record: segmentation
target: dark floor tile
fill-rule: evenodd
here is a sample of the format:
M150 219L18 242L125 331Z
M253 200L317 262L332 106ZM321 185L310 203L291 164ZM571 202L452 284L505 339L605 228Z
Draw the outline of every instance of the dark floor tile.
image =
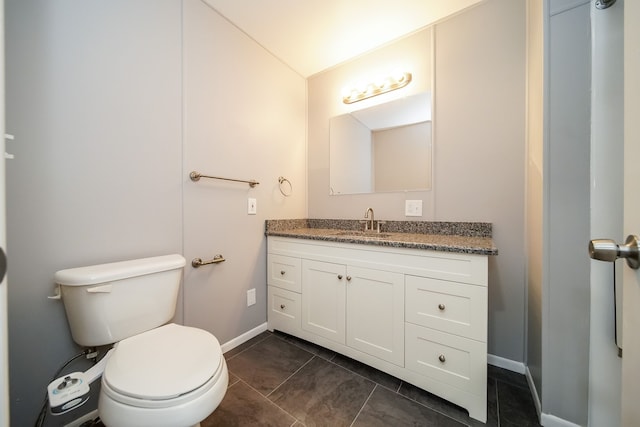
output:
M335 357L336 353L333 351L318 345L310 342L278 331L274 331L274 335L303 349L326 360L331 360Z
M374 388L374 383L339 366L318 357L314 358L281 386L272 393L269 397L273 402L295 417L307 427L320 426L330 426L334 427L350 425Z
M339 354L337 354L331 361L345 368L394 391L397 391L400 386L402 381L395 377L355 360Z
M532 397L529 390L503 382L497 380L499 417L501 426L512 425L516 425L520 427L539 427L537 415Z
M499 422L497 386L497 381L492 378L487 378L487 419L486 426L496 427L500 426ZM470 424L471 427L482 426L482 424L473 420Z
M270 331L265 331L255 337L224 353L224 355L227 361L254 345L268 338L273 335Z
M467 421L469 420L468 413L466 410L456 405L422 389L408 383L403 382L398 392L399 394L441 413L446 415L461 422Z
M435 395L410 384L403 382L398 392L400 394L432 409L448 416L466 425L473 427L487 426L494 427L498 427L498 412L496 394L497 393L495 380L489 379L487 386L487 420L486 424L469 417L467 410Z
M426 426L449 427L459 427L465 425L438 412L430 409L420 404L383 387L376 387L376 388L356 419L353 426L369 427L406 426Z
M201 427L212 427L221 426L225 427L246 426L260 426L289 427L293 425L296 421L293 417L282 410L265 397L241 381L229 388L225 397L219 406L211 415L201 422Z
M274 336L270 336L247 349L228 361L228 370L262 394L267 395L298 370L314 356L310 353L292 344L287 343Z
M488 370L487 374L489 378L493 378L501 382L529 390L529 386L525 376L521 374L498 367L492 365L488 365Z

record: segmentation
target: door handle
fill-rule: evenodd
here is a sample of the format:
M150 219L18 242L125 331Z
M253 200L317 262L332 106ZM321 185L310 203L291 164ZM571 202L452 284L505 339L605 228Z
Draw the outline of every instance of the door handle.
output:
M0 282L5 279L4 278L7 270L7 262L6 255L3 249L1 247L0 249Z
M638 269L640 266L640 252L638 247L640 239L635 235L629 235L624 245L617 245L614 240L608 239L595 239L590 241L589 246L589 254L592 259L613 262L619 258L625 258L629 267L633 269Z

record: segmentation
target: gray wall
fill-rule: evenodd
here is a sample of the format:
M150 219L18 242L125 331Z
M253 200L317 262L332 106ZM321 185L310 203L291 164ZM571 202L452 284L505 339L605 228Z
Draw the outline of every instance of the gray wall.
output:
M591 31L588 1L555 0L542 2L532 1L530 48L529 144L528 205L528 310L527 361L529 373L538 395L543 421L553 417L579 425L588 425L590 303L588 243L590 230L590 179L591 103ZM544 63L544 77L538 73ZM540 100L542 94L544 98L542 115ZM538 127L544 130L543 136L538 133ZM544 37L538 32L544 28Z
M190 265L185 269L184 296L184 319L186 324L210 330L223 344L266 322L266 240L264 234L265 218L302 218L306 216L306 81L199 0L190 0L184 2L184 233L184 254L187 259L198 257L208 259L219 253L226 258L225 263L193 269ZM186 177L191 170L222 177L257 180L260 184L252 189L247 184L231 183L203 179L195 184ZM293 185L291 197L283 197L278 188L278 176L285 176ZM256 288L257 303L249 308L246 304L246 291ZM247 197L257 199L257 215L247 215Z
M175 1L121 1L98 4L69 1L16 1L6 1L6 43L7 131L17 136L11 148L16 158L7 163L7 226L8 230L10 385L12 425L31 425L35 420L49 381L59 367L80 350L71 340L61 302L47 299L54 292L53 273L59 269L130 258L182 252L181 221L181 126L180 3Z
M527 159L526 210L527 276L527 296L526 363L529 377L533 383L532 392L537 398L542 392L542 294L543 272L543 225L544 161L543 156L544 148L544 102L546 98L544 94L544 39L545 23L543 5L543 0L527 0ZM539 411L540 403L538 399L536 403Z
M377 58L386 57L383 50L361 57L354 61L311 77L309 83L309 216L324 218L361 218L369 205L376 211L376 219L404 220L404 201L408 199L423 199L424 217L408 219L455 221L486 221L494 224L494 239L501 254L490 259L490 282L489 353L518 362L524 361L525 286L523 233L524 228L525 82L525 0L491 0L434 26L435 67L434 138L434 190L429 192L398 192L363 195L329 196L328 169L328 125L331 116L343 113L340 106L340 90L348 81L348 75L364 74ZM420 64L417 58L428 56L431 49L425 42L411 48L409 58L416 67ZM410 37L383 49L403 53L414 38ZM431 79L429 68L412 69L414 78ZM417 80L415 91L430 87L431 81Z
M434 124L436 219L444 221L485 221L493 223L493 237L500 254L489 259L489 354L520 362L524 361L525 291L525 261L523 239L524 230L525 138L525 0L491 0L436 26L436 92Z
M185 269L185 298L179 302L177 320L211 329L223 343L266 322L264 218L271 217L305 217L305 81L197 0L169 0L82 2L67 0L10 0L6 2L7 108L7 131L17 136L10 149L17 157L7 163L11 425L33 425L49 381L57 369L80 349L72 342L61 302L46 299L54 293L53 272L64 268L169 253L182 253L189 259L223 253L228 260L224 264L196 271ZM255 191L239 184L193 183L186 178L190 170L261 181ZM98 405L94 399L68 417L49 418L47 425L61 425ZM279 174L290 178L295 194L286 200L276 188ZM257 288L258 304L246 309L246 289ZM258 199L258 215L247 217L247 196ZM76 363L68 371L86 369L86 364Z
M549 88L547 134L544 178L546 182L544 199L546 215L544 230L546 264L544 268L542 315L543 340L542 345L542 411L580 425L587 425L589 346L589 321L590 305L589 270L590 262L586 254L586 247L590 237L589 205L591 49L590 7L588 3L565 11L550 11L548 81Z

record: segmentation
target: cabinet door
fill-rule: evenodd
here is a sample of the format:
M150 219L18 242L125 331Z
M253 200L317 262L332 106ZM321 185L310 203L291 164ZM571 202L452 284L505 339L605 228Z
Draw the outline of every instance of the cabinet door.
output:
M345 289L346 265L338 264L302 259L302 328L317 335L345 344Z
M368 269L358 268L349 266L346 277L347 299L347 345L371 355L390 362L404 367L404 275L397 273Z

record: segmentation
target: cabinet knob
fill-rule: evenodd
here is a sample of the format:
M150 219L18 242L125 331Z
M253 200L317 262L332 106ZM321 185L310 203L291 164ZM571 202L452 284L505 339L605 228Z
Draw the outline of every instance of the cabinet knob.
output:
M344 277L343 276L339 274L338 276L337 274L337 278L340 280Z
M285 309L286 306L283 304L281 304L280 307L281 309Z
M445 356L442 354L440 354L438 358L438 360L442 363L444 363L446 360Z
M280 273L281 275L285 275L285 270L281 270Z
M445 309L445 305L441 303L438 305L438 309L441 311L444 311Z
M346 276L346 280L349 281L351 281L352 277L350 276Z

